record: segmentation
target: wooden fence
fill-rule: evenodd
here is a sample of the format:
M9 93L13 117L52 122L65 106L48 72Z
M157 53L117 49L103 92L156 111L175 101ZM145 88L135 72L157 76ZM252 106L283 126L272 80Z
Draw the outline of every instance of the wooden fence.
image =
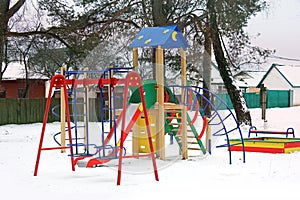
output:
M47 99L43 98L44 99L25 99L19 98L21 99L0 99L0 125L9 124L19 124L38 123L42 123L43 121ZM99 99L89 99L89 121L100 121L100 108ZM60 121L60 118L56 116L52 113L52 108L60 104L60 98L52 98L51 101L49 113L47 122ZM82 105L77 105L77 112L83 112ZM54 111L60 116L60 108L58 106ZM72 110L74 105L70 104L70 111L72 114ZM80 121L84 118L82 117L78 117L77 120ZM71 120L75 120L73 116L71 116Z

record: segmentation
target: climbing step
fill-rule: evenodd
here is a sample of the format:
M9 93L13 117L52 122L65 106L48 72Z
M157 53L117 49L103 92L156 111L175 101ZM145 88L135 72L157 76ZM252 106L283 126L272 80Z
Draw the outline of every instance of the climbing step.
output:
M177 123L171 122L167 124L170 125L175 125L180 126L181 124L182 123Z
M179 120L177 119L181 120L182 118L181 117L169 116L165 116L165 119L176 119Z
M194 150L201 151L201 149L199 148L186 148L189 150Z
M189 141L186 143L191 144L198 144L198 142L189 142Z

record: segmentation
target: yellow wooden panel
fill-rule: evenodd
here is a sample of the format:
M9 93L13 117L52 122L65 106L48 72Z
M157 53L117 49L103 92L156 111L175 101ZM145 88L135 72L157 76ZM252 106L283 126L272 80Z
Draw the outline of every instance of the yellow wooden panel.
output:
M286 148L284 149L284 153L292 153L298 151L300 151L300 147L296 147L292 148Z
M144 116L140 116L137 121L137 129L138 135L137 133L138 139L138 152L141 153L148 153L150 152L150 148L148 139L148 135L146 127L145 120L143 117ZM150 127L150 129L154 151L156 151L156 119L155 115L148 115L149 119Z
M256 147L271 148L284 148L284 143L267 142L260 141L256 142L255 140L255 142L245 141L244 144L245 146L250 147ZM237 145L240 146L242 145Z

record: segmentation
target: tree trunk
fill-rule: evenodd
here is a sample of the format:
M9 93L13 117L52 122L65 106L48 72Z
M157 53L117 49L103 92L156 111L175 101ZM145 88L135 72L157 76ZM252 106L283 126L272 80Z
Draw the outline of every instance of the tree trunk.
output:
M229 95L235 111L236 112L236 116L239 124L242 124L251 125L251 118L249 110L247 108L245 100L242 94L239 90L239 88L235 85L233 81L234 81L227 61L225 57L224 52L222 48L222 45L218 28L216 12L214 2L215 1L209 0L209 12L211 28L211 35L213 47L214 52L216 61L218 66L218 69L223 80L226 88Z
M203 54L203 88L208 89L206 90L211 90L211 53L212 49L211 44L212 44L211 37L209 21L207 16L205 24L204 37L204 50L205 50ZM204 112L206 116L210 116L211 114L211 107L209 106L208 105L204 111ZM208 99L210 99L210 95L209 92L204 90L203 92L203 96ZM202 107L204 106L206 105L202 105Z
M26 0L19 0L12 6L10 6L11 1L9 0L1 0L0 3L0 49L0 82L1 84L3 73L5 68L3 65L3 63L5 63L4 65L7 65L7 60L5 51L6 51L7 38L8 24L9 20L13 15L19 11L19 10L24 4Z
M167 16L166 17L163 11L163 2L160 0L151 0L152 12L153 22L153 26L162 26L167 25L168 21Z
M153 21L153 25L154 27L159 26L163 26L167 25L168 20L163 11L163 2L160 0L151 0L152 13ZM156 79L156 73L155 75L156 67L156 54L155 56L156 49L153 49L152 53L152 63L153 75L153 79Z
M5 35L7 31L7 26L8 22L6 19L6 14L9 8L9 1L7 0L5 1L0 1L0 37L0 84L2 80L3 70L4 66L3 66L5 59L5 53L6 37Z
M25 84L24 93L22 94L22 98L26 98L29 97L29 84L28 69L28 65L26 60L26 56L24 54L23 56L23 62L25 70ZM27 53L23 53L25 54Z

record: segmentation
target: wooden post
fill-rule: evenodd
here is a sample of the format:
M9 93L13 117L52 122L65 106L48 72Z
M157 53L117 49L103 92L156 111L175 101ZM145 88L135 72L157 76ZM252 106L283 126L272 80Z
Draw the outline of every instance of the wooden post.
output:
M210 155L211 153L211 128L212 127L208 126L208 124L210 120L210 118L207 118L206 125L206 149L209 153Z
M265 122L267 121L266 118L266 114L267 98L267 88L263 85L265 84L261 84L260 93L260 102L262 109L262 118Z
M182 157L183 159L187 159L188 158L187 143L187 107L185 106L183 106L182 111L182 129L181 133L182 139L181 137L182 143ZM181 82L182 86L186 86L186 52L182 49L180 49L181 57ZM184 103L185 101L185 88L182 88L181 95L181 102Z
M158 123L157 130L157 154L160 158L161 160L165 160L165 151L164 122L165 122L164 117L164 64L163 49L159 45L156 50L156 79L158 88L157 91L157 96L158 110L157 119Z
M139 151L138 136L138 132L139 130L137 122L133 127L132 142L132 151L133 155L138 155ZM133 63L134 71L138 72L138 48L133 48Z
M60 117L61 135L61 146L66 146L66 130L65 132L66 126L66 112L65 97L64 92L65 94L64 87L61 87L60 90L60 102L61 106L60 113ZM65 75L66 66L62 66L60 71L63 76ZM65 153L66 151L66 149L61 149L61 153Z
M84 117L83 115L84 121L84 142L87 146L86 148L89 149L88 147L88 120L89 112L88 108L89 102L88 103L89 99L88 85L83 85L84 89L84 100L83 98L84 104L83 103L84 107ZM84 75L84 79L88 78L87 77L87 73L85 72ZM89 70L87 69L89 68L84 68L84 72L85 71ZM75 104L74 106L76 106Z
M134 71L138 72L138 48L133 48L133 63Z
M108 106L109 108L113 108L114 106L114 99L113 99L111 91L112 91L112 86L113 85L109 84L108 89ZM113 114L112 110L109 110L109 119L112 123L114 118L114 112ZM113 78L114 74L112 70L110 70L108 76L110 77L108 78ZM109 66L109 68L113 68L113 66ZM113 124L112 125L113 127Z

